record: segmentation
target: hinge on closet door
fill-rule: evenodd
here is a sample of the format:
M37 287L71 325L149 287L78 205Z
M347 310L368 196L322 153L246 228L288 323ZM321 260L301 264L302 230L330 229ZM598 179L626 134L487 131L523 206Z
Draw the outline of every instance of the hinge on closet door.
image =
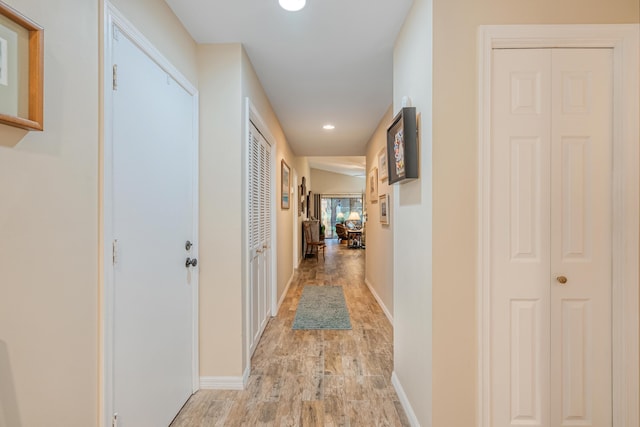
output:
M116 92L118 83L117 82L117 64L115 64L113 65L112 74L112 87L115 92Z
M112 427L118 427L118 414L116 413L114 413L112 417Z

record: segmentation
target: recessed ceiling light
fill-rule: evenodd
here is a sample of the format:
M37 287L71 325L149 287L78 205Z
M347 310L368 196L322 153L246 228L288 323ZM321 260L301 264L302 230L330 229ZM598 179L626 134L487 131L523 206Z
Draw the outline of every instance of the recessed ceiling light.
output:
M298 11L305 7L306 1L306 0L279 0L279 3L282 8L288 11Z
M331 130L335 129L335 126L331 124L325 124L323 127L323 129L327 130Z

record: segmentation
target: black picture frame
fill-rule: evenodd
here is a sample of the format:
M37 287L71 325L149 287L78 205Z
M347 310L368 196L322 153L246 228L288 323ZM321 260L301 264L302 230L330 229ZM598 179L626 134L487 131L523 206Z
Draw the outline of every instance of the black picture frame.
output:
M307 206L307 210L308 209L308 205L306 205L306 193L307 193L306 186L306 177L302 176L302 182L299 188L299 216L302 216L305 212L305 206Z
M388 184L403 183L418 178L418 151L416 109L415 107L403 107L400 111L394 118L391 125L387 128L387 155L388 177Z

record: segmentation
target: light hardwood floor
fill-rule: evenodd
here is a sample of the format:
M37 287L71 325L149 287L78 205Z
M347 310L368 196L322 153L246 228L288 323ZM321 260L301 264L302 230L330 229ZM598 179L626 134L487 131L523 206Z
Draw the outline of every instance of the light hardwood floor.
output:
M194 394L173 422L171 427L216 426L409 426L408 421L390 381L393 364L392 327L379 306L364 283L364 268L365 250L351 249L328 240L325 260L303 259L277 316L270 320L252 358L250 378L246 391L223 391L201 390ZM344 331L315 330L299 331L291 329L298 301L305 285L342 285L351 318L352 330Z

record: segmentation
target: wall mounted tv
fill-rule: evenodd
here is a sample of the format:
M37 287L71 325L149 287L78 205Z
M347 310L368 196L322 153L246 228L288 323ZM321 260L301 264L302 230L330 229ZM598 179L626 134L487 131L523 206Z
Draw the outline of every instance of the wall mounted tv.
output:
M417 132L416 111L415 107L404 107L394 118L392 124L388 127L387 134L387 151L388 183L392 184L400 182L403 183L413 179L418 178L418 161Z

